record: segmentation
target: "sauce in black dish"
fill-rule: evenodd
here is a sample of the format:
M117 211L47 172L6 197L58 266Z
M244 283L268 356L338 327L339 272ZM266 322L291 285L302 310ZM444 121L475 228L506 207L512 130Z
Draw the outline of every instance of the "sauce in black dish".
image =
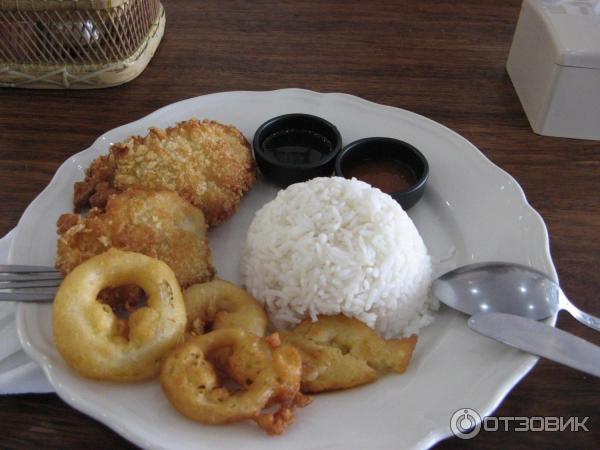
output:
M348 178L355 178L364 181L389 194L406 210L414 206L424 193L425 187L429 174L429 165L423 154L413 146L397 139L381 137L373 137L359 140L349 144L338 155L335 166L336 175Z
M253 139L253 148L256 161L261 173L278 185L285 186L320 176L328 176L332 174L334 169L335 159L341 148L342 140L337 128L329 122L317 116L298 113L279 116L269 120L258 128Z

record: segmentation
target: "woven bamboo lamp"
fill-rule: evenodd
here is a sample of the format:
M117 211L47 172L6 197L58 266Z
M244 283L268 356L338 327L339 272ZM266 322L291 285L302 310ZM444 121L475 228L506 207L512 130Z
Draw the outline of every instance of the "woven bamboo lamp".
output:
M0 86L5 87L81 89L100 88L118 85L130 81L141 73L149 62L157 48L164 32L165 16L160 0L0 0Z

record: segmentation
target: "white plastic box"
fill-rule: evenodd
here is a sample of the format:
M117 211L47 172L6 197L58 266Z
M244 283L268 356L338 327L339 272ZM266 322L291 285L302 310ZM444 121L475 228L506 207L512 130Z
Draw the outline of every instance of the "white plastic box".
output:
M542 135L600 140L600 0L577 1L555 0L524 0L507 62L507 69L521 103L534 132Z

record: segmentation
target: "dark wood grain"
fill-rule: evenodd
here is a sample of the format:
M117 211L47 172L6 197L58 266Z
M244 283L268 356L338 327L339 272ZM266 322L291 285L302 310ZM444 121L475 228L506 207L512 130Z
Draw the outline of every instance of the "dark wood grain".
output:
M139 118L167 104L198 95L231 90L268 90L287 87L301 87L323 92L346 92L376 102L412 110L446 125L470 140L491 160L517 178L533 207L543 216L549 230L552 255L565 291L583 309L600 316L600 198L600 142L553 138L533 134L504 68L520 7L520 0L406 1L212 1L169 0L166 5L167 23L166 36L149 66L139 78L124 86L97 91L68 91L0 90L0 236L15 226L24 209L48 183L56 169L67 157L88 147L101 133ZM472 441L450 439L438 444L438 448L596 448L600 441L599 380L543 360L513 390L494 413L499 416L587 416L589 432L482 433ZM54 395L0 396L1 448L131 448L130 444L99 423L70 408ZM600 345L599 335L561 314L558 326ZM397 442L403 442L400 428Z

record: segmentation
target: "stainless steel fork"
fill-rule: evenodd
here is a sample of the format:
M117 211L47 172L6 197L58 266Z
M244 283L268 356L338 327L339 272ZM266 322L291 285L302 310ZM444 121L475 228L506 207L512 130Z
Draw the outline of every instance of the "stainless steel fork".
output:
M16 265L0 265L0 301L49 302L53 300L58 286L62 280L60 273L55 268L42 266Z

